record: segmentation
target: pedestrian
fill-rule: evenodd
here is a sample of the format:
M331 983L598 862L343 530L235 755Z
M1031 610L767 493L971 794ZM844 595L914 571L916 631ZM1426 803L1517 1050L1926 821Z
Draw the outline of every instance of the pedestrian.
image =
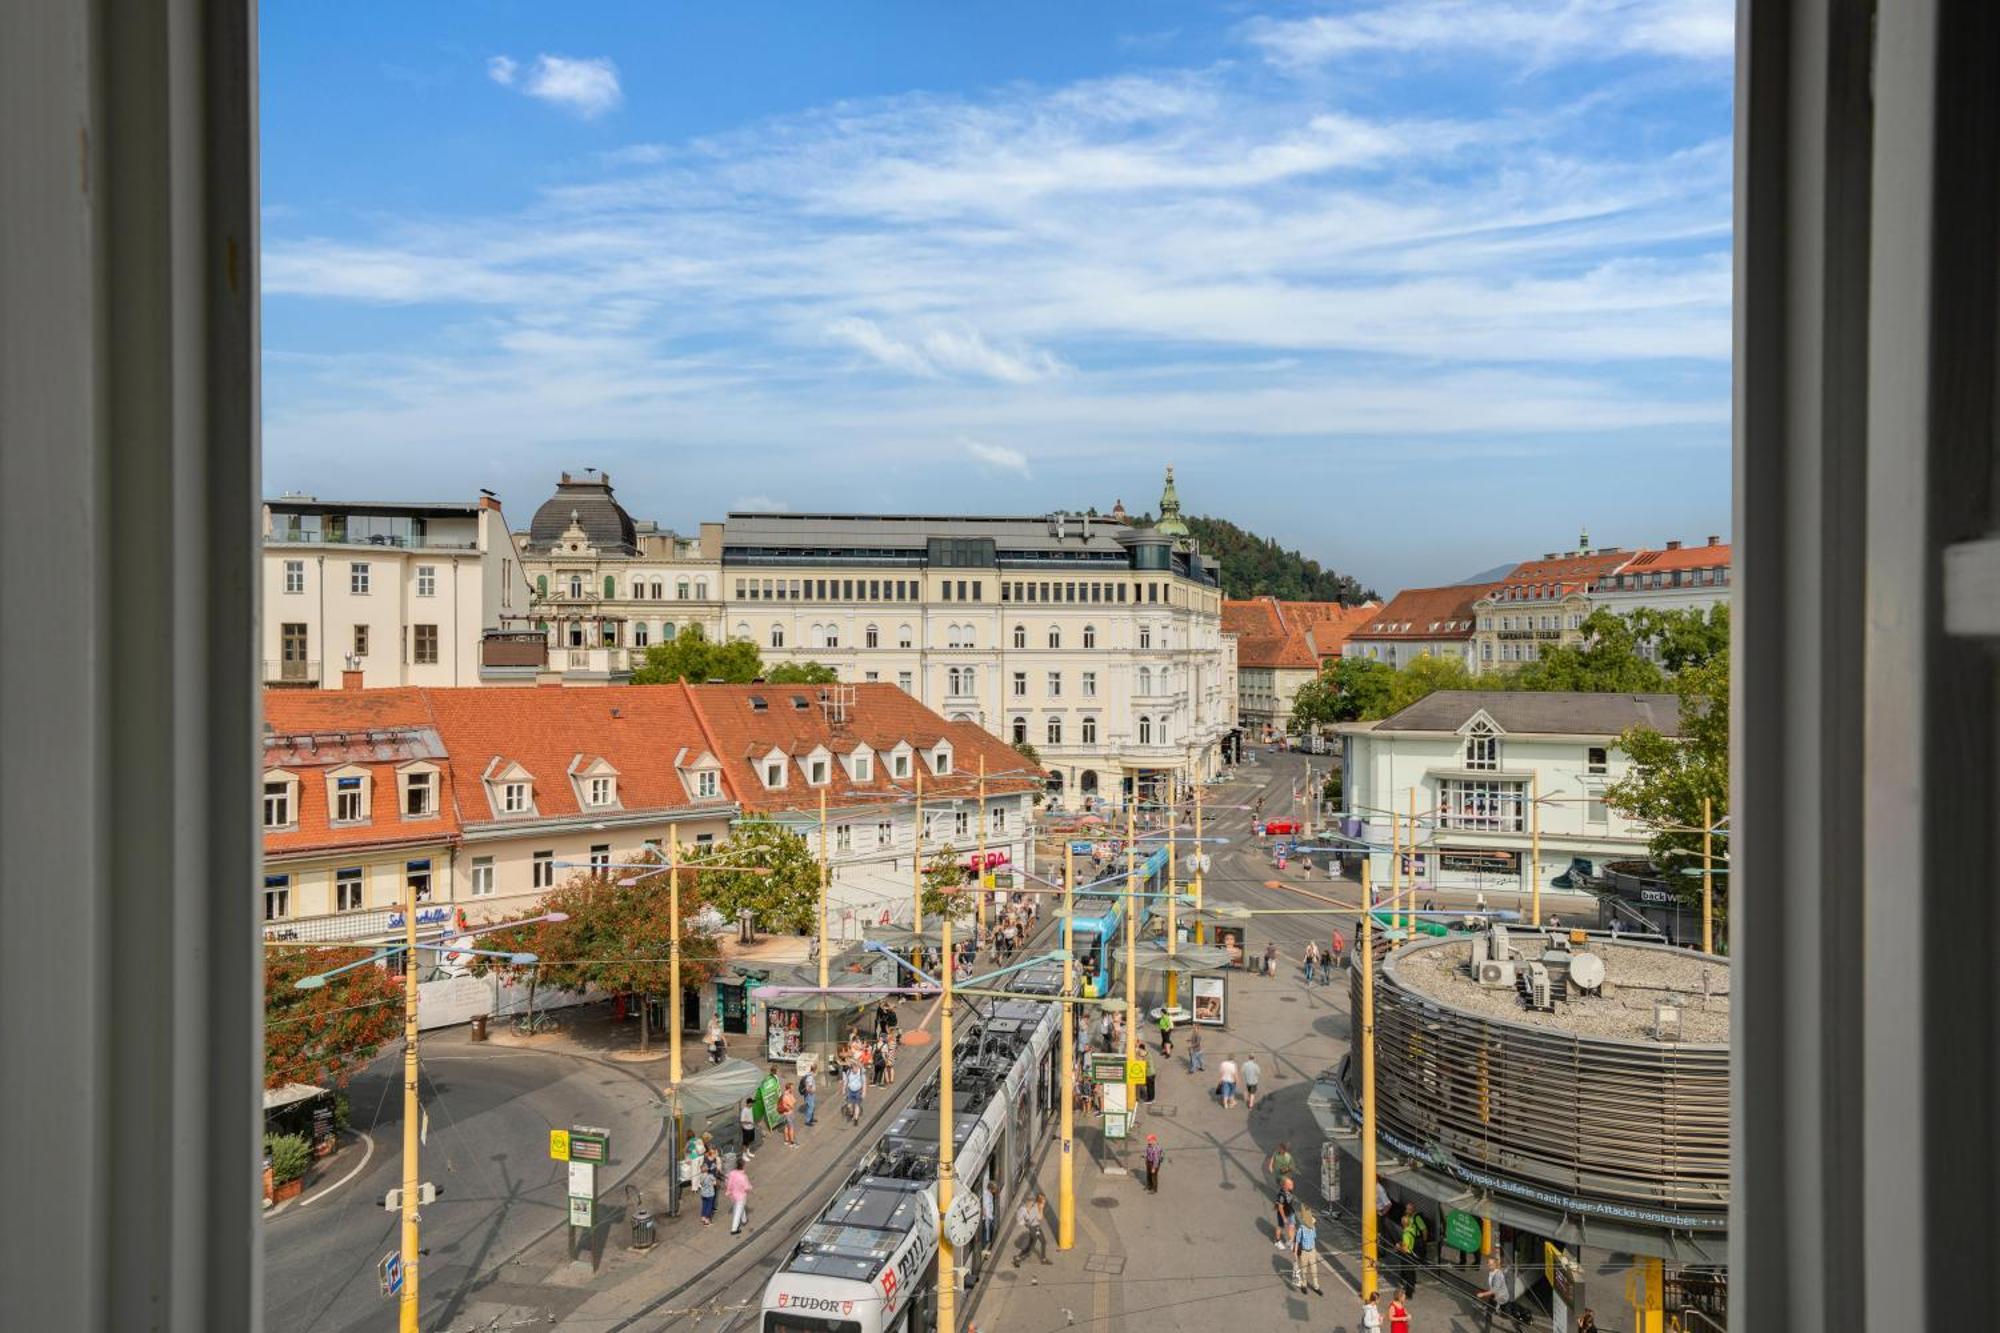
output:
M1305 984L1310 987L1317 980L1320 958L1317 941L1308 941L1304 957L1303 965Z
M858 1126L861 1115L865 1084L865 1080L858 1062L852 1062L847 1066L844 1077L845 1104L843 1110L850 1120Z
M1491 1330L1496 1316L1509 1299L1510 1285L1498 1255L1488 1255L1486 1263L1486 1271L1482 1288L1476 1294L1477 1299L1485 1305L1484 1330Z
M707 1036L707 1044L710 1056L711 1064L721 1064L726 1056L726 1043L719 1016L712 1020Z
M990 1256L994 1244L999 1198L999 1182L990 1176L980 1196L981 1208L981 1225L982 1247L985 1254Z
M1388 1311L1388 1323L1389 1333L1410 1333L1411 1327L1409 1312L1403 1294L1392 1295Z
M1233 1057L1223 1059L1219 1068L1219 1077L1218 1092L1225 1108L1233 1108L1235 1104L1237 1081L1239 1074L1239 1066Z
M1281 1250L1289 1250L1293 1248L1298 1203L1292 1177L1285 1177L1280 1180L1274 1198L1275 1235L1274 1248Z
M883 1041L883 1055L886 1083L892 1087L895 1079L895 1063L898 1038L893 1028Z
M1324 1295L1319 1278L1319 1259L1316 1249L1316 1215L1308 1208L1301 1208L1294 1236L1294 1284L1301 1293L1310 1290L1313 1294Z
M1164 1159L1164 1150L1160 1147L1156 1135L1149 1133L1146 1139L1144 1158L1146 1177L1146 1187L1149 1192L1158 1194L1158 1178L1160 1167Z
M1275 942L1268 942L1263 957L1263 975L1267 977L1275 977L1278 950Z
M709 1157L705 1155L695 1163L695 1183L700 1202L700 1216L703 1226L712 1225L720 1182L714 1170L714 1165Z
M871 1063L872 1071L871 1086L881 1087L884 1083L887 1061L885 1043L878 1039L871 1047Z
M732 1204L732 1218L731 1235L739 1234L744 1226L747 1212L747 1202L752 1186L744 1166L739 1162L728 1174L724 1191Z
M1261 1070L1253 1054L1242 1065L1240 1070L1246 1101L1246 1109L1255 1110L1261 1078Z
M1361 1316L1360 1326L1364 1333L1373 1333L1383 1328L1382 1316L1377 1303L1377 1294L1371 1291L1366 1294Z
M799 1079L799 1090L803 1106L804 1125L812 1128L816 1123L817 1082L816 1069L809 1064Z
M1203 1059L1202 1037L1198 1028L1192 1031L1189 1041L1189 1073L1201 1072L1205 1067Z
M1164 1055L1171 1056L1171 1037L1174 1020L1171 1012L1164 1004L1161 1009L1158 1021L1161 1038L1161 1048Z
M1275 1182L1295 1173L1296 1163L1287 1141L1281 1141L1275 1151L1267 1159L1265 1168Z
M1394 1232L1396 1257L1402 1299L1413 1298L1422 1254L1422 1238L1427 1229L1413 1204L1405 1203L1401 1217L1401 1226Z
M1599 1333L1595 1322L1594 1309L1587 1307L1581 1313L1576 1329L1576 1333Z
M1112 1050L1111 1039L1113 1027L1112 1016L1108 1011L1100 1018L1099 1029L1099 1050L1108 1053Z
M1347 943L1340 929L1336 926L1331 934L1329 960L1335 965L1345 967L1347 948Z
M1013 1266L1018 1267L1031 1251L1037 1252L1043 1265L1050 1264L1043 1224L1046 1208L1045 1195L1038 1191L1030 1199L1023 1202L1017 1211L1017 1220L1022 1228L1020 1246L1013 1260Z
M782 1090L779 1101L779 1112L781 1129L785 1143L789 1146L797 1146L793 1114L797 1104L797 1098L793 1085L787 1084Z
M747 1161L753 1159L752 1149L756 1139L756 1121L755 1100L754 1096L745 1098L743 1105L739 1110L739 1125L742 1137L743 1159Z

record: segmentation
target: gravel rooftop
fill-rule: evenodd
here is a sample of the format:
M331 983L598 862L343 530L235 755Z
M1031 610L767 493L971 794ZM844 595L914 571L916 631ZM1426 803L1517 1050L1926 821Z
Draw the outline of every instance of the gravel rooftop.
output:
M1601 998L1572 995L1550 1014L1526 1008L1515 991L1477 986L1470 973L1471 944L1463 939L1394 955L1395 976L1403 985L1433 999L1480 1016L1600 1038L1653 1042L1653 1003L1676 994L1682 999L1682 1042L1689 1044L1726 1044L1729 1040L1729 966L1686 951L1592 942L1587 951L1603 958L1606 978ZM1521 963L1540 957L1539 939L1516 931L1511 940ZM1709 994L1704 1001L1704 972Z

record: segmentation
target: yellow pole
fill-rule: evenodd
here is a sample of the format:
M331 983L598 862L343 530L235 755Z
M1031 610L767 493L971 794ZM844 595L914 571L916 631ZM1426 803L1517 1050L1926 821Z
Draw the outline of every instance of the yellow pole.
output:
M1205 925L1199 915L1203 906L1203 870L1200 858L1204 855L1202 789L1198 784L1195 790L1195 809L1196 871L1194 879L1194 903L1198 915L1195 930L1196 943L1205 943Z
M1418 823L1415 788L1411 786L1408 790L1408 833L1411 869L1407 884L1409 896L1405 919L1407 932L1406 939L1415 939L1418 907L1415 846L1418 838Z
M1076 1017L1066 1002L1062 1007L1062 1100L1060 1126L1058 1248L1066 1251L1074 1245L1075 1222L1074 1211L1073 1119L1075 1096L1074 1023ZM1066 839L1064 871L1064 926L1063 995L1067 998L1073 994L1073 913L1074 855L1073 845Z
M818 949L818 985L823 991L828 985L829 966L828 905L830 878L828 854L828 820L826 791L821 789L819 804L819 858Z
M953 1192L953 1148L954 1126L953 1091L953 954L951 905L948 900L941 916L942 993L940 1038L942 1056L938 1110L939 1120L938 1205L940 1220L949 1216ZM939 1233L938 1328L946 1333L956 1333L956 1288L954 1247L941 1224Z
M981 754L979 765L978 855L975 870L975 879L977 890L975 897L976 923L982 934L986 924L986 897L988 872L986 862L986 758Z
M1539 928L1541 913L1539 769L1531 772L1531 925Z
M1389 811L1392 827L1392 880L1390 902L1392 927L1401 928L1401 881L1403 856L1401 840L1401 821L1393 806L1393 791L1386 796L1392 803Z
M1128 866L1123 936L1125 956L1125 997L1128 1007L1125 1030L1125 1059L1128 1067L1137 1060L1136 1033L1141 1017L1136 989L1136 952L1135 945L1137 894L1136 822L1135 816L1136 792L1135 786L1134 799L1127 804L1127 852Z
M419 1333L419 1270L420 1266L419 1209L420 1173L420 1118L418 1040L419 969L417 951L417 906L414 884L406 875L403 903L405 921L404 984L405 1033L402 1184L401 1203L401 1248L402 1284L399 1313L401 1333Z
M670 938L670 994L668 1020L670 1055L669 1089L671 1105L677 1108L678 1087L683 1075L681 1046L682 1008L680 953L681 914L679 910L679 859L678 826L670 824L669 838ZM677 1123L673 1128L676 1135L680 1132ZM675 1143L675 1150L680 1152L682 1145Z
M1169 825L1167 876L1167 939L1166 952L1170 958L1177 954L1177 912L1176 847L1175 834L1179 810L1173 809L1168 817L1174 822ZM1170 1011L1178 1001L1178 975L1170 970L1167 975L1165 1004Z
M920 755L917 759L915 821L913 835L913 929L920 932L923 925L922 890L923 852L923 775L922 760Z
M1362 897L1364 905L1359 934L1361 1063L1360 1067L1362 1120L1361 1143L1361 1290L1364 1298L1378 1290L1378 1218L1375 1207L1377 1188L1377 1130L1374 1088L1375 1066L1372 923L1373 911L1369 906L1370 862L1362 861Z
M1712 831L1713 827L1712 798L1703 797L1703 866L1702 889L1703 900L1702 933L1704 953L1713 953L1712 928Z

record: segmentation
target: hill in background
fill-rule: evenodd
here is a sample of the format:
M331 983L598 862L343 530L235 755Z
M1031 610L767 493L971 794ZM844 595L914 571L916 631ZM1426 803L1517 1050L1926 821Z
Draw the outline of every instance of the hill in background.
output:
M1267 595L1290 601L1337 602L1353 606L1378 596L1349 576L1321 567L1317 562L1219 518L1189 516L1185 520L1202 553L1218 558L1221 564L1222 587L1228 598L1241 599Z

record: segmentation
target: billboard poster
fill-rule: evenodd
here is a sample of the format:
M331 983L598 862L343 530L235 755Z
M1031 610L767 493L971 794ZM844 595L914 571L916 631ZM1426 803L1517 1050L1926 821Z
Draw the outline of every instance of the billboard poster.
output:
M1226 978L1218 976L1195 976L1191 978L1192 1020L1195 1024L1220 1027L1226 1023Z

